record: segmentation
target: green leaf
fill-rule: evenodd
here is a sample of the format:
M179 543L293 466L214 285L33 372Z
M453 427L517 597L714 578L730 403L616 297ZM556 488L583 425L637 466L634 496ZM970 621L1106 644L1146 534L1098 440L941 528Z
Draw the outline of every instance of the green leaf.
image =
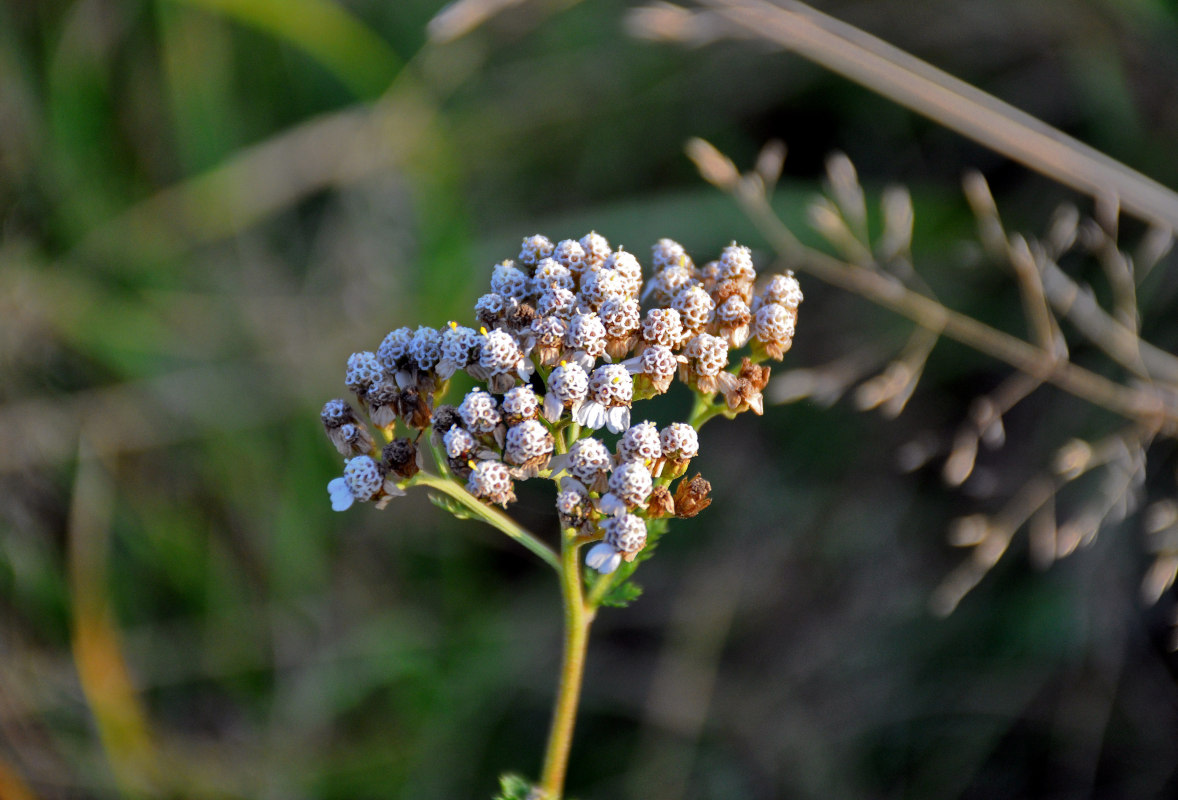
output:
M640 585L632 581L628 581L619 585L613 586L602 598L601 605L620 608L626 607L642 595L643 589Z
M462 520L478 518L474 514L452 498L442 495L431 493L428 496L431 502L436 506L448 512L458 519Z
M384 91L401 66L401 61L387 42L341 4L327 0L173 0L227 17L265 32L304 50L335 75L361 98L374 98Z
M493 800L527 800L533 787L530 782L521 776L509 773L500 776L500 790Z

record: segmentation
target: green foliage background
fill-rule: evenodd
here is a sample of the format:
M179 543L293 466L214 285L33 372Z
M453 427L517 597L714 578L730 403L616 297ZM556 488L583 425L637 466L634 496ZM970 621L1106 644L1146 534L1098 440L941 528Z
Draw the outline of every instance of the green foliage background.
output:
M637 253L667 235L706 261L733 238L764 248L729 200L701 181L681 153L685 138L701 135L748 165L769 137L791 145L779 207L799 221L830 150L854 158L870 191L899 180L916 196L918 266L947 303L1021 334L1017 295L1007 276L963 245L972 224L955 184L966 167L986 170L1012 229L1041 230L1064 191L816 67L752 41L688 48L629 39L623 2L525 2L451 45L427 45L425 29L439 2L354 0L8 0L0 12L0 797L443 798L492 796L500 772L538 770L559 654L559 598L549 573L501 535L449 519L418 492L386 509L331 513L324 487L340 466L316 419L323 400L342 394L343 361L397 326L465 320L495 261L514 255L523 235L579 236L594 228ZM1174 797L1178 790L1178 661L1166 650L1173 596L1141 609L1136 588L1147 563L1136 516L1042 575L1026 566L1021 544L949 619L927 613L928 595L960 558L943 537L952 517L996 507L1069 437L1097 435L1112 423L1080 401L1043 389L1009 418L1009 444L982 462L990 482L973 494L943 489L935 471L899 475L894 450L916 436L950 437L974 396L995 386L1005 368L943 342L908 410L896 421L806 402L707 426L697 467L713 482L715 503L698 518L675 525L638 576L646 591L629 610L604 609L596 626L568 790L580 798ZM820 6L1008 100L1170 186L1178 186L1178 13L1167 0L839 2ZM810 279L789 369L901 344L907 324ZM1141 300L1151 341L1174 351L1177 274L1171 257ZM551 535L551 496L523 490L517 515ZM1173 496L1174 455L1158 447L1149 492Z

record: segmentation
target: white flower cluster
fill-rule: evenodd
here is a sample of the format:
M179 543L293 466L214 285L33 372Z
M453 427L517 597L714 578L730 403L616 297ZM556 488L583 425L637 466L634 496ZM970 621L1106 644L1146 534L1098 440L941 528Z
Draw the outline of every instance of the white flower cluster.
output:
M791 346L802 292L791 272L758 280L749 249L733 243L716 260L698 267L680 244L664 238L652 248L653 273L645 280L639 258L593 232L581 238L553 242L540 234L525 238L517 258L500 261L489 270L489 291L476 301L470 327L452 321L440 328L404 327L391 331L374 351L355 352L348 360L344 381L369 423L390 443L380 450L369 426L345 399L329 400L320 415L329 438L346 460L343 476L328 484L333 508L341 511L359 500L382 504L402 491L421 466L421 448L432 442L439 472L465 482L467 492L487 502L505 506L515 499L513 482L537 476L561 481L556 508L563 527L596 544L586 562L605 573L634 558L646 544L646 519L675 515L690 516L707 505L707 481L682 479L674 496L669 488L699 451L695 428L679 421L659 430L652 422L631 425L632 403L666 392L676 378L705 397L720 395L729 415L748 409L760 414L769 370L758 362L781 358ZM481 384L453 406L440 404L451 378L462 370ZM604 430L620 435L613 451L593 432ZM737 360L733 354L748 344L749 354ZM410 435L394 438L402 424Z

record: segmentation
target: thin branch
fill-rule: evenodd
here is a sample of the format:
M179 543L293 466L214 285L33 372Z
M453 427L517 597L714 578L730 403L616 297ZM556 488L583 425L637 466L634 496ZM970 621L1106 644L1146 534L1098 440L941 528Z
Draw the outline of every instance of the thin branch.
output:
M712 26L699 13L685 19L684 10L662 4L645 8L636 20L640 34L678 37L697 42L731 33L722 29L734 25L742 35L778 44L1057 181L1095 198L1114 196L1122 208L1147 221L1172 230L1178 229L1178 194L1109 157L1004 102L859 29L792 0L703 0L711 9Z
M1148 387L1126 387L1066 360L1062 360L1020 339L958 312L913 291L878 271L845 262L814 249L802 246L776 215L764 196L748 192L737 192L736 197L774 248L788 264L804 270L831 284L860 295L925 327L1009 364L1036 379L1051 383L1066 391L1132 420L1149 421L1172 428L1178 427L1178 410L1159 393Z

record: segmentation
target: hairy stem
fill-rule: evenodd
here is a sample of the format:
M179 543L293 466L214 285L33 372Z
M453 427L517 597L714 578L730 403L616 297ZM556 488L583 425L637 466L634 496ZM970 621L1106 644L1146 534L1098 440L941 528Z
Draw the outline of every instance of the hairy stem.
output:
M584 600L578 553L580 547L574 529L563 532L560 573L564 616L564 642L559 685L539 788L544 800L558 800L562 795L583 678L589 631L596 610Z

